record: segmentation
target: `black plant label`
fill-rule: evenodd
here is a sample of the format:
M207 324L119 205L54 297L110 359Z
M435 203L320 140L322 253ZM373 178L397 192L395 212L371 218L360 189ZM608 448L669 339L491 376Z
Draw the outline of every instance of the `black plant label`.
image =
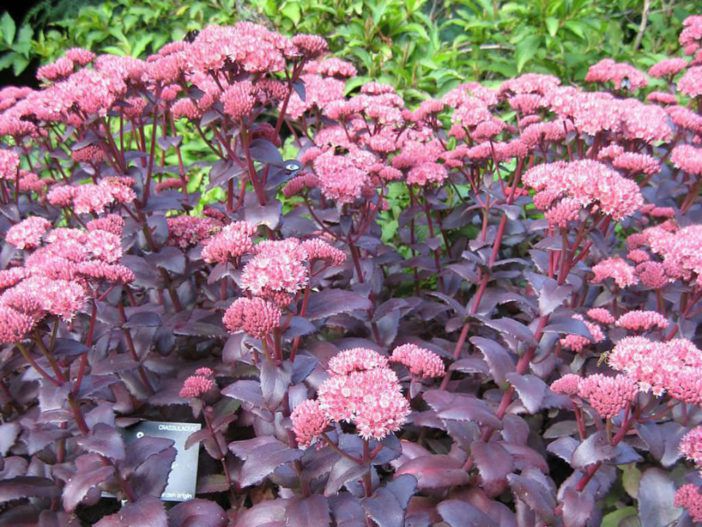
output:
M200 423L167 422L153 421L143 421L129 427L125 431L125 440L128 450L130 442L142 437L153 437L170 439L174 441L173 447L176 449L177 453L171 469L166 487L160 498L165 501L185 501L195 498L198 463L199 442L186 449L185 444L189 436L202 428Z

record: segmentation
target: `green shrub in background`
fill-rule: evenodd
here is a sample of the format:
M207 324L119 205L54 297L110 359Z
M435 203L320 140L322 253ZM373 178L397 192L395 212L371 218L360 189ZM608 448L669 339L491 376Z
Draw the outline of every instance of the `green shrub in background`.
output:
M334 53L354 61L362 74L358 84L372 78L395 85L408 100L417 100L429 93L438 94L465 80L489 80L513 76L524 71L551 72L566 81L583 78L588 66L605 56L632 62L644 68L675 50L682 19L696 11L697 1L589 0L527 0L504 2L497 0L342 0L334 3L327 0L191 0L185 3L168 0L46 0L32 10L18 29L7 14L1 20L0 69L12 68L16 75L29 66L48 62L58 57L67 47L78 46L101 52L139 56L147 55L168 41L181 38L189 31L212 23L227 24L246 19L274 27L284 33L303 32L327 35Z

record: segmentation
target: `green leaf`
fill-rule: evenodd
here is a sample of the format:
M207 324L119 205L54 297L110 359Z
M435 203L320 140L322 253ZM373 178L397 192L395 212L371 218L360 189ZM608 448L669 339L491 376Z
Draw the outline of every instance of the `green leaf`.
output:
M636 508L632 507L626 507L609 513L603 517L601 527L619 527L622 521L637 514Z
M299 4L295 2L289 2L284 5L281 10L282 14L288 18L296 25L298 25L301 19L301 9Z
M29 64L29 60L23 56L17 54L13 64L13 72L15 76L19 75L26 69Z
M548 32L549 33L551 37L555 37L559 28L559 20L553 17L547 17L545 21Z
M4 42L9 46L13 43L16 31L16 27L15 23L13 19L8 12L5 12L0 19L0 28Z
M524 67L537 53L541 39L536 35L532 35L527 37L517 44L515 52L517 66L517 70L520 74Z

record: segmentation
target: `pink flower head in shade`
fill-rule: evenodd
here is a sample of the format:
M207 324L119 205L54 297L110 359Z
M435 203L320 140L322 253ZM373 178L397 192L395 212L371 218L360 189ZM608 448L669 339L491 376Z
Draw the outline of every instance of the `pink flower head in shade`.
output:
M434 162L425 162L414 167L410 170L407 176L407 183L420 186L425 186L429 184L441 184L448 176L445 166Z
M606 325L610 325L615 323L615 318L610 312L610 311L604 308L592 308L587 311L587 316L591 319L598 323Z
M34 326L35 322L34 318L9 307L0 305L0 344L10 344L15 343L23 339L27 333L31 331Z
M648 71L649 75L656 78L671 77L685 69L688 63L684 58L670 58L669 59L665 59L652 66Z
M616 257L606 259L601 261L592 268L594 274L593 283L600 283L606 279L612 278L619 288L624 288L636 284L638 280L635 273L635 269L632 267L621 258Z
M634 399L638 390L636 383L629 377L625 375L618 375L613 377L600 374L593 374L582 379L579 385L578 394L581 398L586 399L597 412L604 418L611 418L615 416L622 410L629 406Z
M212 236L222 229L222 223L214 218L182 215L167 218L168 232L168 241L169 245L179 246L182 249L187 249L196 245L202 242L208 242ZM210 255L214 247L209 249L207 254Z
M108 214L108 215L89 221L86 225L88 231L102 230L113 234L117 236L122 236L125 223L124 219L120 216L116 214Z
M687 71L679 80L677 84L678 90L688 96L694 98L702 95L702 66L697 66L689 69Z
M301 243L302 247L307 254L310 261L317 260L321 260L325 261L331 265L341 266L346 260L346 255L342 250L338 249L320 238L316 238L312 239L306 240Z
M660 104L661 105L676 105L678 102L677 97L673 94L666 92L657 91L653 91L647 95L646 100L647 102Z
M553 392L565 395L573 396L578 394L578 390L581 377L574 374L565 374L560 378L553 382L550 387Z
M260 295L267 292L280 292L292 294L305 287L309 279L309 269L306 261L307 255L299 240L292 238L282 240L260 242L256 247L257 253L246 265L243 270L241 281L243 287L255 295Z
M250 81L237 82L230 86L222 93L221 98L225 113L235 121L241 121L250 115L253 111L256 100L253 87Z
M670 282L670 278L666 274L664 265L659 262L648 261L638 264L635 269L637 276L643 285L652 289L658 289L664 287Z
M299 446L303 448L309 447L325 430L329 426L329 422L325 413L317 400L305 400L296 407L291 414L292 428Z
M617 90L625 88L631 91L647 86L648 81L645 75L630 64L624 63L617 63L611 59L604 59L590 67L585 78L586 82L605 83L612 82Z
M134 273L128 268L119 264L110 264L100 261L91 260L93 261L82 262L77 265L77 273L88 279L97 280L104 280L108 282L126 284L133 282L136 279Z
M683 144L674 147L672 151L671 158L672 163L679 169L689 174L693 175L702 176L702 148L695 147L691 145Z
M664 329L668 327L668 322L664 316L657 312L653 311L644 311L638 310L636 311L631 311L620 316L616 323L617 326L631 331L647 331L655 328Z
M280 322L281 312L277 306L267 301L260 298L238 298L226 311L223 318L224 325L231 332L243 331L252 336L259 338L263 338L279 326Z
M364 348L354 348L342 351L330 359L328 365L328 369L331 374L344 376L356 371L366 371L379 368L387 368L388 362L388 358L372 350Z
M14 180L20 165L20 160L18 154L11 150L5 149L0 149L0 179L7 179Z
M553 202L562 197L567 197L577 201L583 207L590 207L594 210L612 216L616 221L635 213L644 202L638 186L635 182L622 176L602 163L592 160L579 160L570 162L561 161L539 165L528 170L524 175L524 183L537 192L533 200L538 208L545 209L551 206ZM548 196L547 200L539 199L539 195Z
M702 522L702 495L699 488L693 484L685 484L679 488L676 492L674 500L674 505L685 509L694 523Z
M445 375L445 367L443 362L437 354L427 349L421 348L413 344L407 344L398 347L393 350L390 361L399 363L407 367L413 376L425 378L439 377Z
M660 164L656 159L649 155L640 153L626 152L616 157L613 161L613 166L618 169L633 175L641 174L652 175L658 173L660 170Z
M199 398L216 387L215 381L211 377L211 369L207 375L198 374L198 372L186 378L180 391L179 392L179 397L186 399L193 398ZM199 372L202 369L198 369Z
M560 344L566 349L577 352L581 351L587 346L593 343L598 343L603 341L605 337L599 325L586 321L580 314L574 314L571 318L582 321L590 333L593 338L589 338L578 334L570 334L560 339Z
M679 42L687 55L692 55L697 51L702 43L702 15L693 15L687 17L683 22L683 29L679 36Z
M684 436L682 438L679 444L679 451L688 459L692 461L700 468L702 468L702 426L698 426L691 430Z
M23 267L13 267L13 268L2 270L0 270L0 289L5 289L11 287L15 285L25 278L30 274L28 270Z
M40 245L42 237L51 226L51 222L39 216L32 216L11 227L7 232L5 239L6 242L20 249L33 249Z
M354 151L354 156L350 153L346 155L335 155L333 149L316 157L313 163L314 170L319 180L319 185L324 195L339 202L340 204L351 203L360 197L370 181L367 171L370 163L365 166L361 154Z
M254 248L253 242L251 238L256 232L256 228L246 222L241 221L230 224L222 228L220 232L211 237L205 244L202 250L202 256L205 261L211 263L225 263L231 260L252 252ZM179 232L179 228L184 225L173 222L175 232ZM191 220L180 220L181 222L186 223ZM204 234L201 230L199 234Z

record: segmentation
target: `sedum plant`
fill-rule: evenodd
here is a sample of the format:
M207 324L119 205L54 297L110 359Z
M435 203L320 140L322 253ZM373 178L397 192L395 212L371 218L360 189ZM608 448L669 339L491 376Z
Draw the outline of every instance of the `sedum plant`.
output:
M667 58L646 72L608 58L590 66L584 87L565 85L555 76L525 73L491 88L468 82L418 105L408 105L393 87L373 80L346 94L358 71L350 62L329 57L326 39L306 33L288 37L252 23L212 26L164 46L144 60L73 48L37 72L41 89L8 87L0 91L0 265L0 454L0 522L9 525L181 526L500 526L691 525L702 520L700 456L702 352L698 346L702 293L700 190L702 186L702 16L688 17L678 40L687 56ZM177 452L172 440L144 435L127 443L123 431L142 420L199 422L185 447L201 448L196 497L171 507L161 500ZM194 179L204 172L218 193L204 208ZM195 136L209 151L193 160L183 155ZM658 90L642 95L654 79Z

